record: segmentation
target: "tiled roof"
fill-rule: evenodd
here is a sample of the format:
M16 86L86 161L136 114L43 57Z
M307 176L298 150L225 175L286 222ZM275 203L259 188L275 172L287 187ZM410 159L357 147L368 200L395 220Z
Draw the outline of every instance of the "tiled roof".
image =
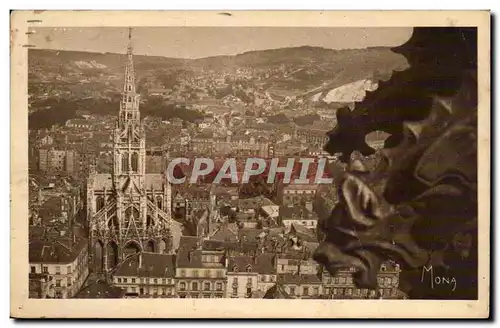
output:
M221 249L230 250L234 250L238 248L238 243L233 241L234 242L229 242L217 240L213 240L209 239L208 240L204 240L202 244L204 250L223 250Z
M274 260L275 258L274 254L265 253L257 255L256 260L256 267L255 271L256 271L261 274L276 274L276 268Z
M73 239L62 237L56 240L50 238L46 240L37 238L30 241L29 246L29 263L69 263L73 262L84 248L87 247L87 239L81 238L75 240L77 241L73 243Z
M300 224L292 223L291 228L292 226L291 233L295 233L300 238L304 241L315 242L317 242L317 237L313 230L310 229Z
M312 274L295 274L287 273L285 274L278 274L277 280L279 283L286 284L321 284L322 282L320 278L316 275Z
M112 286L107 283L103 281L98 281L91 284L81 289L74 298L93 299L112 299L123 298L126 292L125 290L115 286Z
M129 257L123 262L119 266L113 275L120 276L154 277L168 277L170 278L175 276L175 256L168 254L160 254L156 253L142 252Z
M178 252L177 257L176 266L179 268L200 268L203 266L202 263L202 251L200 250L187 250L183 249Z
M240 228L238 232L238 237L239 239L243 239L245 236L248 241L254 241L258 239L259 237L264 231L263 229L249 228Z
M248 256L233 256L229 258L228 268L228 272L235 272L236 267L238 272L245 272L247 267L250 266L252 270L252 272L257 272L255 263L254 259Z
M225 241L236 241L238 238L238 229L235 223L230 223L220 227L212 233L210 239L214 240Z

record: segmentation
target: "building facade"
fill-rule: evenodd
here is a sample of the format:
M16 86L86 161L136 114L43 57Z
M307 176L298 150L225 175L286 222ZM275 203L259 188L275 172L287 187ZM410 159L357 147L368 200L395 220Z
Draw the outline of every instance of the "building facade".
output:
M176 294L178 298L223 298L226 293L226 286L227 282L225 256L223 251L207 251L199 249L181 249L177 257L176 278Z
M60 239L48 241L39 239L34 239L30 242L29 257L30 275L35 276L40 275L44 275L44 282L48 284L42 287L49 288L50 294L57 298L70 298L77 294L85 281L89 273L88 262L88 247L87 240L83 239L75 240L61 237Z
M172 298L175 296L175 259L174 255L142 252L129 257L119 265L113 274L113 285L120 288L124 289L127 297L149 297Z
M170 184L162 174L145 174L146 165L145 132L139 109L139 96L136 92L131 41L127 50L127 60L124 84L118 118L115 126L113 144L113 165L112 174L100 174L92 170L87 181L87 212L90 229L90 246L92 250L94 271L106 273L129 255L145 251L157 253L172 253L177 248L181 233L181 226L171 217L171 191Z

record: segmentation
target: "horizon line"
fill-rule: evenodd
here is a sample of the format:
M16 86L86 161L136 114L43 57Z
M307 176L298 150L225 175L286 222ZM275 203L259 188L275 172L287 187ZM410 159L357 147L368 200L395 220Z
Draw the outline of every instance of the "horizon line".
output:
M185 57L177 57L158 55L152 55L136 53L133 53L134 56L157 57L172 59L183 60L200 60L221 57L234 57L255 52L261 52L278 50L287 49L310 48L314 48L326 50L331 51L341 51L364 50L382 48L391 50L397 47L391 46L377 46L354 48L342 48L338 49L322 47L320 46L303 45L301 46L286 47L276 48L272 48L256 50L251 50L243 52L230 55L226 54L222 54L218 55L202 57L193 58ZM41 50L58 52L62 51L67 52L76 52L85 53L100 54L104 55L108 54L117 55L126 55L126 51L122 53L120 52L106 52L87 50L56 49L50 48L37 48L36 46L28 48L28 50Z

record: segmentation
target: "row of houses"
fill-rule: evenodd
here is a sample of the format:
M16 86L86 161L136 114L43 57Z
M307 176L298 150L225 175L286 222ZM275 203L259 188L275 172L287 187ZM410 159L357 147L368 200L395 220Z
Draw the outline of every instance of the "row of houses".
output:
M265 252L255 253L245 251L244 247L221 241L204 240L194 237L183 236L177 255L157 254L144 252L133 255L122 262L114 271L112 277L112 286L124 289L126 297L179 298L264 298L267 292L277 285L286 292L287 298L315 299L313 298L399 298L399 265L392 263L385 263L380 267L378 288L372 290L357 288L353 281L354 269L345 269L332 276L313 260L302 252L295 252L291 249L278 253Z

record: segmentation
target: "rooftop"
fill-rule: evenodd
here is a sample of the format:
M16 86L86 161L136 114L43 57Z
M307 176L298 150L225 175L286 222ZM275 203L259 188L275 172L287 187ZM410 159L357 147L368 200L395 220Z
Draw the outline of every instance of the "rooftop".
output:
M168 254L160 254L156 253L142 252L133 255L129 257L119 265L114 274L116 276L148 277L162 277L173 278L175 275L175 256Z
M123 298L125 294L125 290L118 287L109 285L108 283L102 280L96 282L86 286L77 293L74 298L93 299L110 299Z

